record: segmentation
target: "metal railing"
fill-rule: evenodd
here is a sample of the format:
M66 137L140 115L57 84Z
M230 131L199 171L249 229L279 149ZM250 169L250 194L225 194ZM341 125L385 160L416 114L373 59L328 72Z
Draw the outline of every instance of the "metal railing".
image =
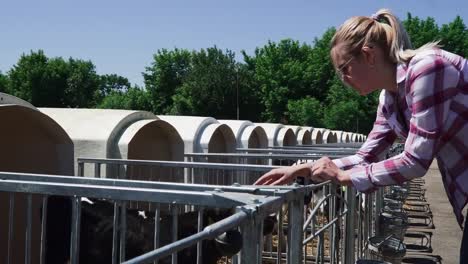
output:
M285 146L270 146L266 148L237 148L236 151L243 153L260 153L283 154L294 154L298 155L303 154L307 155L328 156L341 156L352 155L360 148L361 144L337 143L335 144L309 145Z
M263 241L263 259L275 261L279 263L288 256L300 256L300 263L322 263L327 262L336 263L343 259L354 259L364 252L366 241L374 229L372 220L375 215L371 210L375 210L374 196L363 197L348 187L344 191L329 182L321 183L323 184L306 186L306 192L321 190L324 195L320 198L313 198L307 207L297 210L300 214L293 213L285 219L283 208L275 213L278 219L275 243L269 235ZM199 187L197 178L203 178L209 175L216 177L247 175L253 173L246 183L251 184L262 174L270 170L276 166L196 162L175 162L131 160L95 159L78 158L79 172L83 172L85 166L94 166L95 175L85 175L89 177L102 177L100 167L107 166L120 166L117 170L123 172L115 177L135 176L133 166L140 166L142 172L150 172L157 173L159 168L170 168L165 172L173 172L177 168L179 177L189 180L193 188ZM301 246L283 248L284 243L281 230L290 231L289 226L302 226L301 234L304 238ZM198 158L202 156L225 157L230 158L237 157L242 158L242 154L201 154L193 154ZM178 183L150 182L160 186L181 185ZM235 177L223 183L238 185ZM299 225L289 222L290 217L296 217L297 223L304 223ZM298 255L290 250L300 249L302 253ZM266 158L279 158L279 156L262 155ZM245 188L258 189L260 186L244 186ZM358 202L360 210L349 210L350 206L355 209ZM154 176L147 177L148 180L159 178ZM261 158L261 155L253 155L252 158ZM134 172L129 174L124 169L129 169ZM361 206L362 201L366 201L366 206ZM323 250L328 243L328 251ZM261 188L280 188L263 186ZM286 158L295 158L292 154ZM192 172L187 179L187 173ZM357 229L358 236L354 237ZM231 187L220 186L224 188L233 188ZM299 199L304 201L304 196ZM297 184L295 188L300 188ZM323 209L328 206L328 210Z
M0 193L8 206L2 208L8 211L7 223L8 243L4 248L6 263L16 263L23 260L17 259L14 253L23 253L24 263L50 263L47 258L61 251L56 248L49 248L56 239L48 231L61 230L56 224L63 221L70 231L65 237L64 244L69 245L68 256L70 263L79 263L80 258L89 254L88 232L105 237L96 247L109 248L111 263L189 263L183 258L188 256L197 263L206 263L204 258L213 254L213 249L206 251L209 244L218 241L220 235L233 230L240 233L242 244L241 251L230 259L229 263L261 263L268 260L277 263L351 263L365 254L369 237L375 234L375 224L379 210L379 194L367 195L356 193L353 188L341 188L330 182L315 184L284 186L254 186L250 185L262 174L278 166L199 162L180 162L137 160L95 159L79 158L78 166L79 177L0 172ZM278 149L268 152L273 154L232 154L228 156L206 156L190 154L186 157L211 161L222 158L245 160L256 159L271 160L280 159L298 161L309 160L310 155ZM99 232L88 229L99 225L86 225L95 216L110 227ZM26 214L18 214L17 204L22 202L21 197L25 197ZM135 246L134 235L144 240L145 247ZM66 201L66 208L56 206L54 198ZM143 221L139 215L142 210L151 217ZM190 232L184 229L183 221L190 221ZM141 253L129 252L130 248L145 249ZM343 155L332 148L326 154ZM95 200L94 206L83 201L89 198ZM205 220L207 215L217 216L214 221ZM24 225L24 232L17 233L18 225ZM36 214L34 208L39 208L42 213ZM68 211L71 219L66 222ZM16 238L24 236L24 242ZM274 228L267 228L273 222ZM273 234L266 230L273 229ZM37 259L34 252L39 252Z
M337 144L325 144L320 146L314 145L309 146L279 147L270 147L266 149L236 149L247 153L191 153L185 154L186 159L193 161L201 161L208 162L212 159L216 159L217 161L250 164L252 163L271 164L287 166L299 163L308 162L312 162L325 155L333 159L354 154L363 143L355 143L347 144L339 143ZM369 243L368 239L378 231L376 225L382 202L381 198L383 194L381 190L376 193L368 194L356 193L353 189L344 193L349 195L354 192L356 204L353 202L348 205L354 208L348 215L347 211L338 213L333 209L328 212L333 219L331 223L327 223L326 226L341 218L348 217L344 222L347 224L345 237L350 239L345 242L347 246L343 244L341 248L346 248L349 252L344 252L342 257L348 261L365 257ZM318 248L323 247L323 232L316 235L312 235L306 239L306 242L321 235L319 242ZM330 257L334 250L332 241L330 248ZM335 263L333 258L328 258L325 260ZM338 218L333 218L332 213L338 214ZM311 215L312 219L315 215L316 207ZM346 201L350 201L351 197L346 196ZM336 196L336 192L327 194ZM356 224L356 230L350 228ZM351 239L356 232L356 239ZM337 201L329 201L331 205ZM345 197L339 197L342 202ZM304 221L311 222L310 218ZM312 223L312 227L318 223Z
M60 197L70 200L71 211L72 215L71 220L70 263L79 263L80 249L83 245L80 241L80 230L87 227L80 226L80 221L87 218L86 210L82 211L82 197L100 200L106 200L113 209L112 222L112 263L118 263L123 262L127 259L126 255L127 227L128 212L127 203L138 201L153 203L155 210L151 212L156 220L168 216L172 225L172 242L165 246L159 244L161 232L161 221L154 221L154 250L128 261L128 263L149 263L167 256L172 255L171 263L177 263L178 252L183 249L197 244L197 263L202 263L201 247L202 242L215 237L231 229L240 229L243 235L243 247L236 260L240 263L260 263L258 251L261 237L258 233L266 217L280 208L285 198L289 197L291 208L301 207L291 198L302 194L302 189L286 187L273 189L267 189L238 187L216 188L212 186L194 186L185 184L161 184L149 182L108 179L97 179L77 177L0 172L0 192L9 193L9 219L15 219L13 213L15 198L14 193L24 193L27 198L26 234L13 234L16 222L11 220L8 224L8 257L12 254L11 250L18 250L14 237L20 235L26 235L26 244L24 248L25 263L47 263L46 252L50 254L58 254L55 249L47 249L47 229L54 228L47 225L47 221L55 217L65 217L65 212L61 211L50 212L51 207L48 201L50 197ZM188 205L198 208L198 231L182 239L177 238L177 224L181 216L178 209ZM235 209L236 212L214 224L204 227L204 223L199 220L204 218L202 213L215 208ZM41 195L42 205L41 209L43 217L38 219L32 212L32 196ZM40 228L41 239L37 241L31 240L31 231L34 227L33 221L41 221ZM158 209L161 204L170 205L172 209L170 215L166 216ZM31 248L40 248L40 261L31 259ZM288 255L289 264L297 260L297 251ZM301 233L291 229L289 234L300 241ZM296 221L295 216L302 212L293 210L290 221ZM298 247L293 240L287 242L291 248ZM9 257L6 263L15 263Z
M288 154L256 153L186 153L184 155L187 161L192 162L217 162L221 163L248 164L264 165L277 166L289 166L300 163L308 162L312 162L320 159L323 155L314 153L306 154ZM328 156L331 158L339 158L343 156L334 155L336 156Z
M297 147L299 148L285 149L284 147L278 148L237 148L236 151L242 153L257 153L288 154L301 154L310 155L333 156L341 156L354 154L356 151L355 149L325 148L319 149L315 148Z

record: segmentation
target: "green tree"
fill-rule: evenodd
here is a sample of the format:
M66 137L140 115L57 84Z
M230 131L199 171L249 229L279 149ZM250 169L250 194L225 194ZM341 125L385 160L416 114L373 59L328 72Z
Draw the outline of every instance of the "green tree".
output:
M402 21L403 24L410 37L411 43L412 41L413 48L418 48L427 43L437 41L439 40L439 28L434 19L430 17L424 20L417 17L414 17L408 12L406 20Z
M94 107L96 103L96 93L99 88L99 78L95 71L95 66L89 61L78 60L70 58L67 62L60 57L48 59L41 49L39 51L21 55L17 64L8 72L9 82L8 92L13 95L28 101L34 105L40 107Z
M97 95L96 94L96 98L98 102L102 102L103 98L104 98L114 92L119 92L124 93L128 91L131 87L131 85L128 79L122 76L120 76L116 74L107 74L99 76L99 91Z
M8 88L8 77L9 76L5 75L0 71L0 92L6 93Z
M153 56L153 61L143 74L146 90L150 93L154 107L154 112L158 114L163 114L168 113L171 109L173 104L172 99L176 92L176 90L180 88L185 80L191 69L191 53L187 50L175 48L172 52L165 49L159 50Z
M238 100L239 115L239 119L244 120L249 120L255 122L261 122L261 114L264 110L264 106L260 103L259 96L258 85L255 79L255 71L246 64L244 63L236 63L236 103ZM234 120L237 116L237 115L232 117Z
M95 107L97 94L99 93L99 77L96 72L94 64L90 61L86 61L77 59L70 58L68 62L69 68L69 73L67 79L67 85L64 92L64 105L67 107Z
M308 65L308 69L307 73L311 74L310 76L306 76L306 78L311 79L311 87L304 92L321 101L325 101L329 90L329 88L332 84L335 76L335 72L330 55L330 48L331 40L336 31L335 28L329 28L322 36L321 38L315 38L313 48L310 54L310 62Z
M68 84L67 81L69 75L70 69L69 64L64 60L60 57L48 59L42 80L43 80L42 86L38 93L40 95L40 99L34 105L38 106L57 107L62 107L66 106L65 90Z
M380 91L376 91L366 96L361 96L352 88L345 87L336 76L333 81L327 96L323 119L324 126L330 129L334 129L346 131L350 131L362 133L366 133L370 131L376 116L376 111L378 103L378 98Z
M177 89L176 94L173 98L173 107L171 113L178 114L212 116L219 119L236 117L236 92L237 86L236 77L238 73L235 60L235 54L231 51L227 49L225 53L216 47L191 52L191 66L188 74L181 87Z
M457 16L451 23L443 25L440 30L440 34L441 44L444 49L464 57L468 57L468 30L461 17Z
M102 101L98 106L98 108L109 109L118 109L137 110L152 111L153 107L150 93L144 89L137 87L130 87L125 91L112 90Z
M357 131L358 122L361 115L360 109L357 101L349 100L351 101L343 101L338 104L330 105L325 113L324 118L324 123L326 128L347 131Z
M249 56L243 51L244 60L250 67L255 69L255 80L258 86L259 93L259 99L266 110L262 113L262 117L265 121L274 122L278 122L285 117L288 99L296 100L308 93L312 93L310 89L312 83L311 76L314 76L311 72L310 61L312 48L306 44L301 44L297 41L286 39L277 43L270 41L263 47L256 49L254 56Z
M122 76L120 76L116 74L105 74L107 75L103 75L99 76L100 82L100 90L105 96L113 91L115 91L126 92L131 86L131 85L128 79Z
M306 126L321 127L323 126L323 106L321 102L314 98L308 96L302 99L296 100L289 100L287 106L287 113L288 119L291 124Z
M406 20L402 21L410 37L414 48L417 48L429 42L440 41L440 43L445 50L458 54L464 57L468 57L468 31L461 17L457 16L452 22L443 25L439 28L433 17L429 17L425 19L421 19L418 17L414 17L408 12Z
M48 94L45 78L48 59L45 55L42 50L36 52L32 51L29 55L22 54L17 64L13 66L11 70L8 73L10 81L10 86L8 90L9 93L15 96L23 99L37 106L46 106L41 103L44 101L43 95Z

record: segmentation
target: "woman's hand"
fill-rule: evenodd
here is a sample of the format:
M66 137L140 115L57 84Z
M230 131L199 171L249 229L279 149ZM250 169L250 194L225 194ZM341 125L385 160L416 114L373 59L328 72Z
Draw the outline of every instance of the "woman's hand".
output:
M253 185L281 185L290 183L298 176L303 176L310 177L310 164L302 164L299 165L274 169L267 173L261 176Z
M342 185L350 186L352 183L351 179L347 171L344 171L338 168L335 164L330 158L326 157L322 157L322 158L315 162L312 167L311 172L312 172L311 179L314 181L324 181L331 180L336 183Z

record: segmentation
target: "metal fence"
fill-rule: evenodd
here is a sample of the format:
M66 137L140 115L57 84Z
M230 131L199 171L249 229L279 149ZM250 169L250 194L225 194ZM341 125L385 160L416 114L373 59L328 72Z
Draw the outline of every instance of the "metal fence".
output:
M269 149L269 153L217 155L188 154L187 158L210 162L183 162L78 158L78 169L79 177L73 177L0 172L0 193L8 199L8 222L0 224L8 227L8 244L4 245L5 263L18 263L17 259L11 258L15 251L24 252L24 263L52 263L49 258L65 247L71 263L100 263L104 262L121 263L210 263L207 258L215 256L217 264L223 255L224 263L350 263L367 255L368 238L375 235L379 212L382 207L382 192L366 195L358 193L352 188L342 188L330 182L301 185L297 183L290 186L250 186L259 176L277 166L257 165L281 160L283 165L307 160L311 157L295 150ZM24 224L15 220L22 217L15 212L15 202L18 193L25 196L27 203L23 233L15 232L17 226ZM51 234L63 233L59 227L62 221L68 226L69 234L65 236L63 245L57 249ZM99 251L93 260L83 258L93 256L88 233L102 239L92 245ZM57 197L67 202L70 215L68 223L65 219L68 211L51 203ZM329 148L326 156L351 154ZM34 211L33 201L40 198L40 213ZM93 216L101 221L96 225L86 225ZM103 229L89 231L90 227L101 226L101 222L107 222ZM251 160L256 160L255 164L232 164ZM239 254L235 249L238 241L242 242ZM104 252L110 252L109 259L102 260ZM35 232L41 234L38 239L31 236ZM85 202L88 198L95 201L93 205ZM144 252L128 251L137 247ZM18 242L18 237L25 237L24 241ZM212 163L220 160L226 163ZM37 250L39 258L34 257Z
M245 164L252 165L288 166L306 162L312 162L320 159L324 155L315 153L304 154L278 153L186 153L184 155L187 161L192 162L206 162L211 163L215 161L221 163ZM334 158L339 158L344 156L342 155L327 156L333 159Z
M296 216L301 214L301 204L304 188L283 187L279 188L217 187L199 185L151 183L152 182L89 178L0 172L0 191L9 193L9 212L7 258L4 263L18 263L8 257L21 246L15 242L15 236L25 236L24 255L24 263L52 263L47 259L53 254L59 254L56 248L48 248L46 241L52 241L57 237L48 237L49 231L60 227L47 225L52 218L65 218L65 211L51 212L50 197L69 198L72 216L69 253L70 263L79 263L80 250L84 250L82 231L87 227L79 224L89 216L82 211L84 198L105 201L111 206L113 212L111 216L112 238L105 242L112 244L112 263L148 263L160 259L167 262L163 257L171 255L170 263L188 263L176 260L183 249L197 244L196 255L190 257L198 263L202 263L202 242L212 239L229 230L240 230L242 237L242 251L231 261L241 263L260 263L261 230L266 217L279 210L287 199L289 207L289 222L295 226L302 226L301 219ZM126 255L129 238L127 231L129 217L126 203L140 201L154 204L155 211L150 212L153 216L154 236L151 240L154 250L128 261ZM179 208L189 205L197 208L197 231L182 239L178 235L178 222L184 218L179 212ZM26 234L14 234L16 224L14 215L15 193L24 193L27 197L28 202L26 218ZM38 227L33 225L36 214L32 209L32 198L35 194L42 196L40 235L40 240L34 241L31 237L32 230ZM204 212L216 209L233 209L233 213L217 222L208 226L202 221ZM291 237L287 247L301 250L302 229L290 228L287 235ZM162 226L165 218L169 217L168 223L172 223L171 243L164 246L161 243L163 231L168 226ZM289 263L298 263L299 250L291 250L287 256ZM169 205L172 209L168 216L161 212L158 205ZM40 259L31 259L31 253L34 248L40 248ZM97 264L100 256L94 256ZM100 234L96 233L93 239L97 239Z
M378 217L383 201L382 197L383 193L379 192L365 195L366 194L356 193L355 202L348 204L352 208L352 212L336 212L336 200L324 201L330 207L328 214L338 216L325 225L337 222L337 226L341 226L342 230L345 234L341 247L354 251L346 253L333 243L327 245L330 251L325 261L333 263L337 263L338 258L334 259L336 255L342 254L341 259L345 259L348 263L352 263L353 259L358 259L365 258L368 254L369 238L377 232ZM191 153L185 154L186 159L190 161L199 161L208 162L214 159L221 162L247 164L270 164L288 166L295 164L315 161L323 156L327 156L333 159L355 154L362 143L339 143L337 144L309 145L280 147L271 147L264 149L254 149L240 148L236 151L245 153ZM314 238L318 238L317 252L316 255L319 256L318 263L323 263L324 232L320 232L316 235L312 235L305 240L305 244ZM306 223L310 223L310 229L321 228L319 221L311 221L316 215L316 211L323 201L319 201L315 208L311 208L311 218L306 218ZM335 189L327 187L325 196L333 196L337 195ZM347 190L341 194L348 195L345 200L350 202L353 190ZM337 229L331 229L330 232L335 239L337 234ZM401 152L398 148L392 148L393 153ZM343 201L345 197L339 197L338 201ZM356 234L356 239L352 239L355 232Z
M355 154L361 145L359 144L343 144L338 144L311 145L285 146L274 146L266 148L237 148L236 151L243 153L260 153L283 154L294 154L299 155L301 154L315 156L344 156L351 155Z
M262 240L263 256L264 263L284 263L287 256L300 258L299 262L287 262L291 263L322 263L326 262L337 263L344 260L351 261L363 255L367 244L367 238L374 232L375 212L375 195L363 196L357 193L351 188L340 188L329 182L316 185L308 185L304 187L307 191L301 199L303 203L307 195L312 196L310 202L306 199L305 206L296 209L298 214L291 214L290 207L285 205L275 213L277 220L277 229L272 235L268 235ZM165 168L166 172L174 173L171 177L175 176L184 179L194 187L200 182L206 183L210 178L217 179L224 178L223 184L238 185L240 181L244 184L251 184L262 174L276 167L274 166L216 163L188 162L175 162L132 160L92 159L80 158L78 161L80 173L84 172L84 166L93 166L95 174L85 176L92 177L102 177L100 168L104 166L113 166L115 171L121 172L117 177L135 176L141 179L162 179L155 175L137 176L134 166L138 166L141 173L158 173L160 168ZM287 247L285 241L291 241L291 237L283 233L288 233L291 227L301 226L302 246ZM298 225L291 224L290 217L296 217ZM238 154L233 154L223 157L228 159L238 156ZM279 158L279 156L263 155L267 158ZM260 186L245 186L256 189ZM290 155L288 159L297 158ZM285 211L290 212L286 218ZM251 158L262 158L258 155ZM292 188L299 188L300 185L296 185ZM129 169L132 173L124 172ZM212 180L210 184L217 184ZM225 155L213 157L218 158ZM205 158L212 155L208 154Z

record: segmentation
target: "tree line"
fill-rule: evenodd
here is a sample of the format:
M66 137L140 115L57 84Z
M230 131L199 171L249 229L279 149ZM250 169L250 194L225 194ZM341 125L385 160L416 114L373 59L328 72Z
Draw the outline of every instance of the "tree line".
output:
M337 29L329 28L321 37L317 38L310 44L296 40L286 39L276 42L270 41L261 47L257 47L251 56L242 50L243 62L236 61L234 52L230 50L222 50L215 46L200 50L174 49L161 49L154 54L152 62L143 70L144 88L131 84L127 78L114 74L100 75L96 73L96 67L92 62L73 58L65 59L61 57L49 58L40 50L21 55L17 63L6 73L0 73L0 92L5 92L26 100L38 107L100 108L145 110L160 114L213 116L218 119L242 119L258 122L278 122L366 133L371 129L374 120L378 98L378 92L365 96L360 96L350 88L345 87L337 77L330 59L330 40ZM439 40L444 49L468 58L468 31L461 17L457 16L454 20L447 24L440 26L430 17L423 19L408 14L403 22L415 48L431 41Z

